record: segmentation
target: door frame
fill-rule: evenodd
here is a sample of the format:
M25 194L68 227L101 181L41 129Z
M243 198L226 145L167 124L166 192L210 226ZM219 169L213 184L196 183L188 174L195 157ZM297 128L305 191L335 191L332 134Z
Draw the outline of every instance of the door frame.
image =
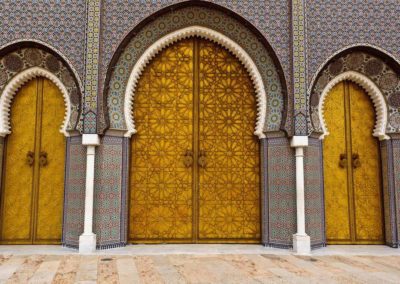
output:
M387 154L385 161L382 156L386 153L387 145L391 138L391 137L386 134L386 126L388 122L388 107L383 94L376 84L369 78L363 74L355 71L348 71L340 74L333 78L324 88L321 94L318 105L318 115L322 132L320 136L322 151L323 149L323 141L325 137L329 135L329 130L326 125L324 117L324 106L325 100L334 86L343 81L350 81L363 88L371 100L375 111L375 122L373 131L371 134L378 139L379 144L378 144L380 155L380 178L381 188L382 216L384 239L387 244L392 246L388 240L388 233L391 225L386 218L385 213L390 210L391 205L385 202L385 195L392 196L394 195L393 189L389 188L385 185L385 175L388 171L388 167ZM324 170L323 162L322 160L322 170ZM321 155L321 159L323 159L323 155ZM324 233L325 235L326 229L325 227Z
M263 170L265 161L263 159L264 156L262 152L265 133L257 134L257 128L260 121L260 115L258 115L260 109L258 99L256 86L252 74L240 59L240 58L235 57L248 74L252 83L254 90L251 95L256 94L256 99L257 105L254 109L256 120L256 129L253 134L258 137L257 146L259 150L258 156L259 160L259 185L257 189L259 193L259 229L260 236L257 240L249 239L249 240L229 238L225 239L200 239L193 236L191 239L175 240L168 240L167 243L171 244L175 243L186 244L219 244L223 243L236 244L259 244L263 242L263 209L263 191L264 187L263 182L264 178L262 168ZM229 52L232 53L229 49L215 41L204 37L195 35L184 37L180 39L167 44L162 48L158 49L155 53L145 60L146 64L142 66L140 73L134 83L130 81L133 87L131 91L132 93L131 97L127 97L133 102L133 95L138 82L140 80L142 72L147 65L151 63L153 58L161 51L168 48L170 44L178 42L180 40L197 38L200 40L205 39L224 48ZM131 191L129 182L130 178L129 174L131 167L131 160L129 156L127 163L128 180L126 192L127 200L127 214L126 236L127 243L134 244L141 243L138 241L133 241L129 239L129 228L131 215L130 214L131 202L130 195ZM131 153L131 141L137 132L136 128L128 131L124 135L129 142L127 146L127 153ZM130 111L132 127L135 127L133 120L133 105L131 105L124 111ZM163 243L159 240L144 240L143 243L150 244L152 243L157 244ZM196 197L195 190L191 191L194 199ZM193 98L193 103L195 103L196 94ZM194 157L197 156L196 151L194 151ZM194 137L192 143L195 141L198 142ZM198 45L194 50L199 49ZM193 213L200 213L194 210ZM194 84L197 84L194 78ZM196 226L193 222L192 226ZM198 164L195 161L194 164ZM198 62L194 64L199 64ZM130 78L132 78L132 73ZM194 180L191 181L195 183Z
M56 75L47 70L40 67L31 67L19 73L8 82L3 91L0 98L0 109L3 113L0 117L0 163L1 185L2 189L4 185L4 169L7 143L7 136L12 133L10 117L11 119L10 113L12 106L12 101L15 96L23 85L33 79L40 77L46 78L56 85L63 97L64 101L64 108L65 112L64 119L60 128L60 132L67 138L71 135L67 129L70 119L71 119L72 107L70 96L66 87ZM15 243L12 241L1 242L9 244ZM3 200L0 200L2 209ZM65 213L63 209L63 216ZM0 222L0 229L2 225ZM50 241L49 243L54 243ZM26 244L31 244L30 242ZM65 181L64 186L65 188Z
M267 121L267 92L261 75L255 63L248 53L238 44L223 34L212 29L201 26L190 26L170 33L156 41L146 50L136 62L130 74L124 96L124 115L127 131L123 134L129 142L133 135L137 132L133 115L134 98L137 84L144 69L159 52L171 44L180 40L192 37L197 37L207 39L220 45L235 55L248 73L251 79L255 91L257 106L255 110L256 114L255 129L254 134L259 138L260 160L260 173L259 177L260 181L260 243L263 243L265 239L264 235L266 231L265 224L263 220L266 215L266 206L263 200L266 190L266 182L263 171L266 162L264 159L263 149L264 141L266 137L265 132ZM128 199L125 206L126 221L125 226L125 238L128 242L129 209L130 203ZM127 153L130 153L130 143L127 143ZM127 185L126 192L126 196L129 197L129 188ZM130 158L127 163L130 167Z

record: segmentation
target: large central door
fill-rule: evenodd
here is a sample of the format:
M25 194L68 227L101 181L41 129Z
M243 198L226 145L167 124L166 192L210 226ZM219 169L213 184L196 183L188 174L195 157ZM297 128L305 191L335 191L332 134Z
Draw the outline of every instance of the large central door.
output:
M257 138L253 135L256 110L255 93L248 73L238 60L228 51L213 42L197 38L180 41L170 46L157 55L145 69L137 86L135 97L134 115L137 132L132 138L131 149L129 241L135 243L185 243L206 242L239 243L256 243L260 241L260 206L259 147Z
M0 217L1 225L0 243L9 244L53 244L60 243L61 238L64 184L64 166L65 144L64 136L59 130L64 118L64 104L63 97L57 86L45 78L37 78L30 81L22 87L16 95L12 103L11 114L11 125L12 133L6 138L6 146L4 159L3 180L1 192L1 213Z
M353 83L345 81L336 85L328 95L324 107L324 115L329 133L324 142L324 167L326 222L326 236L329 244L384 244L384 236L380 164L379 146L376 138L372 136L375 119L374 108L370 99L363 89Z

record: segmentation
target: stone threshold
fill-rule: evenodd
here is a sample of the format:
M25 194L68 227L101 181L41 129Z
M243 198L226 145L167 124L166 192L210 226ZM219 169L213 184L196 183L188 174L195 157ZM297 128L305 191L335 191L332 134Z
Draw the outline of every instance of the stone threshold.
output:
M285 249L272 248L259 245L213 244L160 244L156 245L130 245L123 247L103 250L99 250L89 255L208 255L231 254L237 255L244 254L256 254L260 255L264 254L277 255L294 255L293 251ZM310 254L314 256L337 255L360 255L383 256L400 256L400 249L392 248L382 245L331 245L329 246L313 250ZM57 245L0 245L0 255L60 255L79 254L76 249L68 248Z

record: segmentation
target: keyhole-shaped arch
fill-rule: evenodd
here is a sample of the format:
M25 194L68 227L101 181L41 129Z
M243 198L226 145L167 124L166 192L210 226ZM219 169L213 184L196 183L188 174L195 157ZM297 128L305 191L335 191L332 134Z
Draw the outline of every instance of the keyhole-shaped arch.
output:
M322 139L329 134L329 133L324 117L324 106L325 100L331 89L337 84L343 81L348 80L353 82L357 84L363 88L372 100L374 107L376 116L375 120L375 124L372 135L382 140L390 139L389 137L385 132L388 119L388 108L384 97L381 91L375 83L370 79L366 76L358 72L354 71L349 71L342 73L334 78L326 85L321 94L320 100L318 106L318 114L320 122L321 122L322 134L319 139Z
M163 49L171 44L180 40L194 36L196 36L210 40L217 43L226 48L235 55L248 71L253 83L256 94L257 104L257 116L254 134L258 136L260 139L265 137L263 131L266 120L267 106L267 101L265 87L260 73L256 65L252 59L242 47L226 36L212 29L200 26L191 26L173 32L164 36L151 45L135 64L129 78L125 92L124 107L124 115L128 130L125 134L126 137L129 137L136 132L135 123L133 115L133 109L136 86L142 72L153 57Z
M12 104L13 99L16 94L23 84L34 78L39 77L44 77L50 80L58 87L62 94L64 99L65 107L65 113L63 122L59 132L63 133L66 137L70 136L67 130L68 122L70 121L71 113L71 102L68 93L67 89L58 77L53 74L45 69L38 67L32 67L21 72L11 79L5 87L0 99L0 136L6 137L5 136L11 133L12 129L11 130L10 112Z

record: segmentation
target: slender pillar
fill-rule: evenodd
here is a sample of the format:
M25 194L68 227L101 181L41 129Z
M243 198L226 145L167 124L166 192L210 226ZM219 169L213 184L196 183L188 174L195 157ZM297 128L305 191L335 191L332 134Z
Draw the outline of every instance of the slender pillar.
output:
M296 196L297 218L297 232L293 236L293 250L298 254L310 254L311 251L310 238L305 231L305 205L304 182L304 147L308 146L308 136L294 136L291 141L291 147L295 147L296 171Z
M94 187L95 153L95 147L100 144L99 136L96 134L83 134L82 143L83 145L87 146L86 178L85 199L84 229L83 234L79 238L79 253L90 253L96 251L96 236L93 232L93 215L94 193Z

